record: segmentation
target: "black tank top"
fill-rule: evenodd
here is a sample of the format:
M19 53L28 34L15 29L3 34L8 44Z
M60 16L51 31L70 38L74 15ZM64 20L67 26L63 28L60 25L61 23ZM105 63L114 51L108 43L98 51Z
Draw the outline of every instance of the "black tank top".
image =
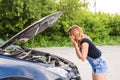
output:
M90 57L95 59L100 57L101 55L101 51L94 45L92 41L86 38L83 38L83 39L80 44L81 45L83 44L81 43L87 42L89 44L88 55ZM80 50L82 50L81 48Z

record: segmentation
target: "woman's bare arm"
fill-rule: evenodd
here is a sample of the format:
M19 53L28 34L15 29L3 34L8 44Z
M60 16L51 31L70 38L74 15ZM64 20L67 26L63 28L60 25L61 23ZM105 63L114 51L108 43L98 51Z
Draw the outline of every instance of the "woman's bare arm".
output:
M81 48L82 50L80 51L80 50L77 44L74 44L75 49L76 53L79 59L81 59L82 61L85 61L87 59L88 49L89 48L89 44L85 42L83 43ZM82 52L81 52L82 51Z

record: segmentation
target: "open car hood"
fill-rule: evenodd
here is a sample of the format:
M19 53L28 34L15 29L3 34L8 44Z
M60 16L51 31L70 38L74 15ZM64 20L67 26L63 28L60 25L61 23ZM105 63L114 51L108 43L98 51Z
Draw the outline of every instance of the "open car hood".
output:
M41 19L37 21L31 25L25 28L25 29L18 33L10 39L4 43L4 44L0 46L0 50L1 48L2 50L9 46L10 45L15 43L16 42L21 41L19 42L23 43L27 41L31 38L38 34L39 33L43 31L54 24L57 20L63 13L62 11L58 12L57 12L44 17Z

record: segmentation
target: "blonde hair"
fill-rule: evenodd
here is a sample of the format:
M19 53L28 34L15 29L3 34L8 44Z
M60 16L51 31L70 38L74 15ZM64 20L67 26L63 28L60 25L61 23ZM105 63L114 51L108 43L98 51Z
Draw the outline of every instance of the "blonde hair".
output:
M78 44L79 46L79 44L83 38L87 38L91 40L89 36L83 33L83 32L82 28L77 25L74 25L70 27L68 32L70 32L68 33L74 35Z
M69 33L75 36L77 40L81 40L83 38L84 34L82 28L77 25L73 25L71 28L70 26Z

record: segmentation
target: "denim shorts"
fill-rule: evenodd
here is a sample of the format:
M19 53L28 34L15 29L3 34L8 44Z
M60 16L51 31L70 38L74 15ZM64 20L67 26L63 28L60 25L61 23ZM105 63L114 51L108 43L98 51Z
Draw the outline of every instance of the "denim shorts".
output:
M93 73L97 74L102 73L107 73L108 69L106 61L101 57L100 57L96 59L89 57L87 57L87 59L90 64L92 68Z

